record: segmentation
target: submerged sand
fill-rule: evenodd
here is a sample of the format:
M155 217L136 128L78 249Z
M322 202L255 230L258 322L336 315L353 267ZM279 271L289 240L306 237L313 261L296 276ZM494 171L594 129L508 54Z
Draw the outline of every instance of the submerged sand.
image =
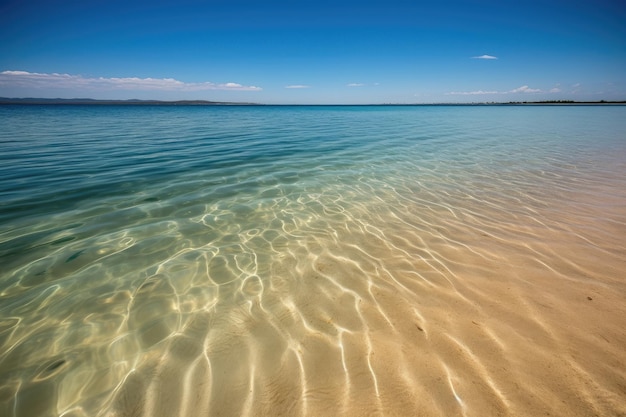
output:
M154 276L135 292L118 295L129 303L128 329L100 351L100 368L59 379L65 369L65 360L48 362L31 384L4 385L1 397L16 412L3 415L32 416L83 398L91 400L65 410L63 416L90 415L89 404L98 404L102 416L211 416L215 415L304 416L422 415L513 416L557 415L561 416L626 415L626 316L624 272L626 268L626 218L622 201L604 204L601 213L593 202L580 195L567 203L577 207L564 214L558 206L535 208L526 215L481 207L479 212L473 209L475 202L467 202L464 209L440 206L435 216L445 219L445 226L420 219L407 224L409 214L399 209L382 224L369 214L342 230L337 229L334 243L320 242L314 235L302 240L299 247L286 246L282 260L271 262L265 282L262 271L232 285L225 283L211 296L196 294L179 303L171 271ZM14 388L21 391L15 402L11 401ZM293 281L294 270L302 279ZM197 276L207 272L193 268Z
M322 239L327 234L311 220L306 229L312 232L300 240L300 246L288 248L281 261L272 262L267 283L254 277L239 283L231 301L218 301L206 311L196 311L175 335L165 338L153 353L145 356L119 387L105 415L171 416L176 415L359 416L370 415L565 416L626 415L626 313L624 272L626 268L626 195L608 196L599 184L583 184L578 190L557 193L553 201L512 200L471 197L462 193L446 196L439 206L413 199L377 214L371 205L363 206L360 218L345 223L345 213L330 214L346 225L334 228L334 242ZM293 281L294 270L302 279ZM615 184L604 185L609 192Z
M120 233L114 245L108 241L94 242L92 250L65 252L47 267L48 273L63 276L79 271L85 278L75 286L63 287L63 281L13 308L13 317L2 317L2 386L0 390L0 414L10 416L337 416L626 416L626 183L622 166L588 168L592 175L573 177L553 172L509 173L500 178L462 177L437 178L424 173L422 182L385 186L385 180L335 184L322 192L299 191L295 194L267 193L256 207L228 202L227 207L186 207L184 213L163 213L163 219L188 218L188 223L165 220L150 225L152 240L140 240L130 232ZM38 275L23 272L40 262L35 261L14 274L21 278L3 292L5 299L35 285ZM152 271L135 284L124 287L121 254L138 265L136 269ZM141 265L155 250L156 241L175 254L155 265ZM109 287L93 287L90 278L104 271L111 277ZM92 294L65 308L62 301L80 289Z

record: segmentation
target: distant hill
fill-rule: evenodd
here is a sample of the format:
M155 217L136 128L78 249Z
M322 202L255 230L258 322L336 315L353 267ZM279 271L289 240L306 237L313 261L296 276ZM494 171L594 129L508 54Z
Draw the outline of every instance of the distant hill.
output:
M256 105L256 103L224 102L218 102L202 100L183 100L173 101L151 100L140 100L136 99L122 100L102 100L86 98L73 98L69 99L57 98L10 98L0 97L0 104L14 104L37 105L45 104L74 105L159 105L170 106L177 105L198 106L221 105Z

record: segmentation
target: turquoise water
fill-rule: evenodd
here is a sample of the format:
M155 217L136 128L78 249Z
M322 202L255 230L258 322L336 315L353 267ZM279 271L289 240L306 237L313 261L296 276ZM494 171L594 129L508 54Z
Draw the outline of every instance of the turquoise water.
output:
M612 106L223 107L81 106L3 106L0 115L0 414L10 416L101 415L326 415L399 414L421 410L446 415L484 410L485 405L515 415L543 377L520 372L509 378L492 374L481 353L482 346L508 345L515 368L515 337L497 322L485 329L487 340L470 351L482 367L466 369L431 335L441 329L463 347L478 343L458 329L450 313L488 315L489 286L520 286L519 299L532 299L525 290L565 282L606 289L608 298L624 296L626 229L626 107ZM561 412L624 412L618 393L625 376L589 369L604 396L580 395L584 380L573 378L567 389L544 387L553 397L530 401L527 410ZM543 318L530 300L522 324L550 328L563 317ZM624 320L618 308L605 325L622 340ZM432 337L417 347L402 324ZM591 343L588 348L622 360L625 354ZM433 370L407 349L411 348L440 364ZM571 396L579 398L564 409L550 402ZM566 332L556 339L563 348L577 337ZM479 396L464 381L484 381ZM501 387L515 383L524 388L516 394ZM584 359L562 366L577 370ZM567 311L566 300L551 301ZM504 317L517 307L500 311Z

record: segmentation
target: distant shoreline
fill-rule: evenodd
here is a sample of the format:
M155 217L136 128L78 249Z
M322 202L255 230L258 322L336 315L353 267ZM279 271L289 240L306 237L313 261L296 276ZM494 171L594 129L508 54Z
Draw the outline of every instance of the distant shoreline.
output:
M162 100L141 100L137 99L119 100L108 100L84 98L73 98L69 99L55 98L10 98L0 97L0 105L83 105L106 106L224 106L499 106L552 105L565 106L580 105L584 106L593 105L607 106L614 105L626 105L626 101L571 101L567 100L545 101L499 102L441 103L410 103L348 104L270 104L239 102L222 102L202 100L176 100L172 101Z
M242 105L259 105L255 103L235 102L218 102L202 100L178 100L174 101L154 100L140 100L136 99L122 100L107 100L84 98L63 99L59 98L10 98L0 97L0 105L7 104L32 105L112 105L145 106L207 106Z

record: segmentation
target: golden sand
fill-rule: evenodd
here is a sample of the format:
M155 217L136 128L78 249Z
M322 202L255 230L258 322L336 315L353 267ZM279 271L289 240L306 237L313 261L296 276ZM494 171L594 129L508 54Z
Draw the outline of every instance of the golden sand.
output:
M554 187L535 190L532 177L513 190L458 186L459 180L433 188L394 189L363 184L338 191L270 199L271 209L235 207L226 219L193 208L186 214L198 228L209 223L222 234L202 246L185 237L184 224L176 229L166 221L151 227L163 227L158 242L173 245L175 255L159 264L156 272L131 289L116 287L117 266L112 260L107 268L112 284L108 292L99 289L86 301L72 308L72 315L53 314L55 288L32 299L46 312L34 317L23 335L12 330L21 319L3 318L5 349L1 371L8 376L0 391L0 415L19 416L299 416L626 416L626 280L626 189L623 178L608 176L561 187L562 181L549 182ZM102 241L97 252L71 255L83 264L85 277L99 270L88 259L136 249L138 265L155 247L124 236L116 249ZM77 269L72 259L57 268ZM256 227L243 229L237 215Z
M215 302L203 310L187 306L192 311L175 335L159 336L161 329L145 328L138 342L150 347L153 337L160 342L146 352L118 386L103 416L197 416L202 415L305 416L455 416L591 416L626 415L626 285L622 277L626 269L626 209L624 195L604 197L598 205L598 184L591 184L574 192L555 193L554 199L535 204L528 195L524 198L447 195L440 205L420 202L419 195L382 212L383 204L354 205L351 213L324 211L337 222L330 229L318 219L303 219L288 232L299 238L275 249L281 253L266 271L254 271L249 278L235 283L238 288L216 294ZM249 261L241 255L239 267L246 270Z

